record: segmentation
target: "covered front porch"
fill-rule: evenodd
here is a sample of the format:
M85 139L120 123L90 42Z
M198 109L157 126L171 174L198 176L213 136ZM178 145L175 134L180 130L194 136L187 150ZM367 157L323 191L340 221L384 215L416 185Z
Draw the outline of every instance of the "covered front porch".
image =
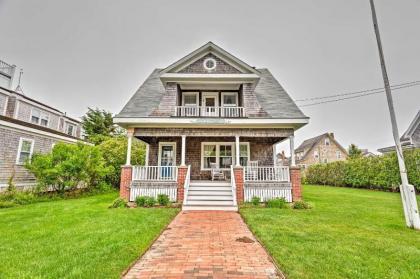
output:
M289 139L291 150L293 150L294 140L293 129L173 129L141 128L141 129L128 129L128 139L127 162L123 169L130 172L131 180L125 184L129 187L125 192L126 198L132 201L139 195L154 196L161 194L167 194L171 200L188 204L191 181L198 181L206 184L206 187L212 187L213 182L226 182L232 192L232 205L242 202L251 200L253 196L258 196L263 201L277 197L283 197L289 202L293 201L292 181L289 166L276 166L276 144ZM133 136L146 143L146 162L144 166L131 166L131 143ZM211 175L214 168L223 173L222 177L216 179ZM294 168L294 160L293 151L290 164L292 169ZM202 191L215 199L207 191Z

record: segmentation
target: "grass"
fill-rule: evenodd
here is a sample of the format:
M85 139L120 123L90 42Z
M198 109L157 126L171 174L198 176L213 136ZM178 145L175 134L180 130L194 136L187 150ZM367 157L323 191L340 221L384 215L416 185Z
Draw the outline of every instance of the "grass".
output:
M309 210L278 209L262 208L242 208L241 213L246 222L254 233L263 243L288 278L420 278L420 232L406 228L399 194L358 189L320 186L305 186L303 195L306 201L312 204L313 208Z
M0 278L119 278L122 272L142 254L170 221L177 213L178 209L155 208L151 209L107 209L111 202L117 197L116 192L100 195L76 199L47 202L12 208L0 209Z

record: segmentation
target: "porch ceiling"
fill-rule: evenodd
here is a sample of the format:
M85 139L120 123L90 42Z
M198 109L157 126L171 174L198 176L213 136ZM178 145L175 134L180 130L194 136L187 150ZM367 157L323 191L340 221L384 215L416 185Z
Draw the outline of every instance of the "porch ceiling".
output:
M288 137L294 134L293 129L279 128L274 129L264 128L250 128L246 129L234 128L226 129L220 128L216 129L210 128L197 128L193 129L183 128L165 128L161 129L157 128L136 128L134 132L134 136L138 138L145 137L161 137L180 136L185 135L188 137L233 137L237 136L244 137L263 137L284 138Z

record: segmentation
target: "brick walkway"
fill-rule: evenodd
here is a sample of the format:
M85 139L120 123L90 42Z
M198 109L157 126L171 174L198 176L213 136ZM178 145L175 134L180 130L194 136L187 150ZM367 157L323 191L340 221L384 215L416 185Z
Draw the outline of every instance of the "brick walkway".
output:
M123 278L138 278L215 278L283 278L276 268L263 248L256 240L237 212L210 211L190 211L180 213L141 259L137 261Z

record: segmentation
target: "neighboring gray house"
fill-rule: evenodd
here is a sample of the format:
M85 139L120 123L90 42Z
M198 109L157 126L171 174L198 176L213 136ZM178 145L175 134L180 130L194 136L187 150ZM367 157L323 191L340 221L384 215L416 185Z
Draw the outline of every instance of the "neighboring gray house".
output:
M411 149L420 148L420 109L418 112L411 123L408 128L405 132L400 138L401 144L403 150ZM395 152L395 146L389 146L391 147L387 147L379 149L378 150L378 151L385 154L386 153Z
M293 140L295 131L308 123L309 118L305 116L268 69L253 67L214 44L210 42L163 69L155 69L114 119L115 123L127 129L128 143L127 164L122 171L120 193L122 197L133 201L137 195L156 195L160 193L168 194L172 200L177 200L182 203L184 209L214 209L235 210L238 202L248 201L254 196L258 196L263 200L281 196L289 201L300 198L300 170L294 167L293 159L291 166L276 166L275 145L289 138L293 151ZM147 143L146 166L130 166L131 141L133 136Z
M35 184L35 179L23 166L25 160L30 159L34 152L50 152L55 142L75 143L80 140L81 126L78 120L68 117L62 112L52 107L5 87L0 86L0 191L6 189L9 178L12 177L16 186L22 188L29 187ZM0 71L4 71L10 73L3 67ZM0 62L0 65L7 65L6 63ZM1 74L3 78L7 75ZM13 77L9 75L10 81Z

